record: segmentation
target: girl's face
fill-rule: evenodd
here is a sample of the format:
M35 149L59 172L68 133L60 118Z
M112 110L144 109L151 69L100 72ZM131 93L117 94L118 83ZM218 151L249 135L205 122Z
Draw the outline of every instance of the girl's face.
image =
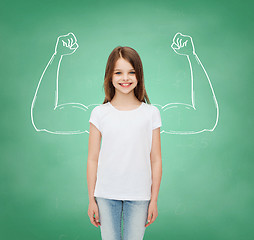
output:
M127 94L134 90L134 89L137 85L137 81L135 71L133 67L129 62L122 58L119 58L116 63L115 66L112 77L112 83L115 88L115 91L119 91L119 92Z

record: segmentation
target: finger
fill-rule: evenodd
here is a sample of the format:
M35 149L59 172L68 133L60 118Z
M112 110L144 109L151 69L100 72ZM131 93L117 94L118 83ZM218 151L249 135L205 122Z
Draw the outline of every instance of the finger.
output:
M95 219L96 223L99 223L100 221L98 214L95 214Z
M174 46L177 46L174 44L172 44L171 47L174 51L174 52L178 54L178 51L176 51L180 48Z
M98 227L99 224L101 226L100 220L98 219L95 220Z
M171 46L173 48L179 49L179 46L176 45L178 44L172 43Z
M96 226L97 228L100 224L98 219L94 219L94 222Z
M182 39L180 39L180 47L183 47L182 43Z
M184 46L186 46L188 41L187 39L184 43Z
M90 218L93 219L91 221L94 226L98 227L100 224L101 223L97 222L95 217Z
M184 43L184 39L180 39L182 40L181 43L181 47L184 47L186 42L186 40Z
M68 48L72 47L70 45L70 39L68 39Z
M95 219L96 223L100 225L100 220L99 213L98 209L96 209L94 215L95 215Z
M154 222L153 221L152 222L154 214L152 212L150 215L149 221L150 219L150 223Z
M62 42L63 46L67 46L66 42L62 40Z
M179 38L178 37L176 41L177 41L178 48L179 46Z
M69 37L73 39L73 43L76 43L77 41L76 37L75 36L71 31L68 35Z
M145 227L149 226L151 223L152 222L147 222L149 223L145 224Z
M70 44L71 49L73 45L77 43L76 42L74 38L73 37L73 36L68 37L70 38L71 43Z
M173 39L173 42L176 43L176 39L179 38L180 34L179 32L177 33L176 33Z
M155 221L156 217L153 213L151 220L151 224L152 223Z
M96 224L93 217L92 218L91 216L90 221L94 226L96 226Z
M73 50L78 48L79 46L76 42L75 45L74 43L70 49Z
M150 223L151 221L151 213L148 213L147 222Z

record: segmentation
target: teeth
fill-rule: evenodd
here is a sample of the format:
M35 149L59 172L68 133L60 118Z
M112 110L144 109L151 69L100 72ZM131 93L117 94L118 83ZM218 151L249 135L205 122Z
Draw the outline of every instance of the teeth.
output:
M131 84L119 84L125 86L129 85Z

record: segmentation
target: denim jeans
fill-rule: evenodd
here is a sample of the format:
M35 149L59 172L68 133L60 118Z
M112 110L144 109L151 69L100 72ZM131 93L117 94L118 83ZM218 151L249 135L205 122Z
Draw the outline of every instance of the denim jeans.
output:
M150 200L133 201L127 200L117 200L95 197L98 206L99 212L99 216L101 225L100 227L102 240L142 240L146 229L145 225L147 221L148 213L148 209ZM123 214L123 239L121 232L122 216Z

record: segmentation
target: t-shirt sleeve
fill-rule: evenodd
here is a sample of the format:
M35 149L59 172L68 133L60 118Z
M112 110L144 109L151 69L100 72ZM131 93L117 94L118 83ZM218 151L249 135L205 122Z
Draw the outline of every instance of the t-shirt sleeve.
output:
M92 111L90 117L89 122L95 125L97 129L101 132L100 119L99 109L98 107L100 106L96 106Z
M153 106L153 110L152 121L152 129L155 129L162 126L161 118L159 109L157 107Z

